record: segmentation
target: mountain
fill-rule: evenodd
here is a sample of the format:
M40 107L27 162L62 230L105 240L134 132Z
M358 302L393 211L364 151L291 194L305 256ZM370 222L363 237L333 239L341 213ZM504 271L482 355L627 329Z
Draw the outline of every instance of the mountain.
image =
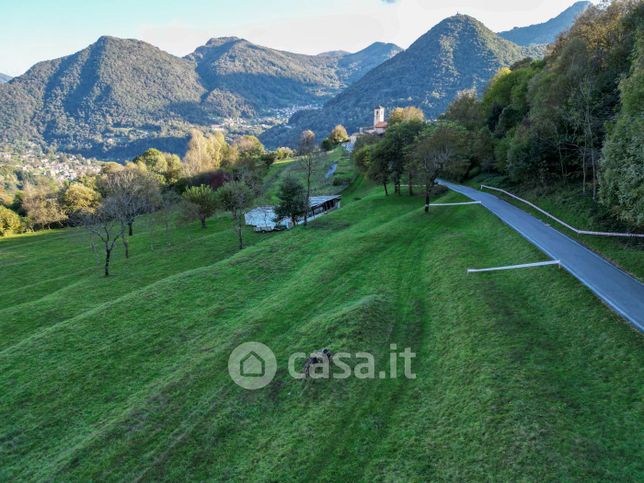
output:
M500 67L510 65L526 56L527 50L504 39L487 28L474 18L464 15L456 15L441 22L420 38L406 50L372 70L340 94L327 102L322 109L298 112L291 118L289 125L272 129L263 135L263 139L268 145L292 144L303 129L313 129L320 136L327 133L335 124L342 123L351 131L371 124L373 106L382 105L389 110L395 107L414 105L422 108L428 118L434 118L441 114L457 93L465 89L482 89Z
M25 139L58 146L61 150L110 159L126 159L151 146L181 152L185 146L185 137L191 125L209 126L223 118L240 117L255 118L272 114L280 109L321 104L376 65L394 55L399 49L391 44L375 44L355 54L302 55L265 48L237 38L213 39L185 58L178 58L144 42L102 36L96 43L70 56L37 64L25 74L0 87L0 143Z
M156 138L162 138L173 129L172 120L180 123L187 118L198 122L204 117L200 105L201 98L206 93L191 62L171 55L141 41L102 37L96 43L77 53L70 56L37 64L26 73L7 84L0 85L0 140L8 141L24 138L55 144L65 151L99 155L108 152L120 144L144 140L151 131Z
M343 78L347 83L351 84L357 81L361 78L369 71L403 51L404 50L392 43L377 42L364 49L353 54L346 54L339 59L339 65Z
M287 52L256 45L244 39L232 37L212 39L187 57L196 64L196 70L209 93L206 101L213 105L230 103L235 106L233 113L221 113L250 116L282 108L291 108L295 105L309 105L329 98L376 66L393 56L402 49L392 44L376 43L354 54L339 51L313 56Z
M569 29L577 18L581 14L593 4L589 1L579 1L567 9L556 17L551 19L546 22L525 27L516 27L511 30L499 33L502 37L519 45L526 46L537 44L549 44L553 42L559 34Z
M0 73L0 83L5 83L9 81L12 77L5 74Z

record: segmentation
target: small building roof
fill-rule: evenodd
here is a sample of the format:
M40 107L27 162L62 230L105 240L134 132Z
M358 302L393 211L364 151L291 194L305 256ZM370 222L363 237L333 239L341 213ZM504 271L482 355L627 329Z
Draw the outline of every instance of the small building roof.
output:
M341 199L341 195L324 195L322 196L311 196L309 199L309 206L311 207L315 207L324 204L324 203L329 201Z

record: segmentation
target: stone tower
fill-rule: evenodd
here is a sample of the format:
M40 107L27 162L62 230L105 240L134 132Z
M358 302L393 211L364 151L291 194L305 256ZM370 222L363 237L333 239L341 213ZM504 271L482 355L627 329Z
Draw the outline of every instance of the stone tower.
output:
M374 128L385 121L385 109L383 106L379 106L374 109Z

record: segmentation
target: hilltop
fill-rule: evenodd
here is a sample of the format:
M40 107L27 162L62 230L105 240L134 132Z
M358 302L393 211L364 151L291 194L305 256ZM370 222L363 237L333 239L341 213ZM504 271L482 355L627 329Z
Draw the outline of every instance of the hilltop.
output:
M508 66L530 54L525 49L500 37L471 16L457 15L442 21L422 36L407 49L374 69L354 84L326 103L322 109L297 113L290 121L288 128L278 127L266 133L263 138L267 144L281 144L294 141L293 136L305 129L311 129L321 134L328 132L335 124L342 123L351 131L370 124L373 106L381 104L388 109L412 105L422 108L428 118L434 118L443 112L449 103L459 91L467 89L482 89L501 66Z

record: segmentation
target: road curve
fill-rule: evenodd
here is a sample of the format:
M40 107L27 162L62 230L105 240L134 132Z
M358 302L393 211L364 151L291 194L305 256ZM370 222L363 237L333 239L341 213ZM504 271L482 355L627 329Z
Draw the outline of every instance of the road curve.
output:
M561 266L590 289L598 297L640 331L644 334L644 284L576 241L567 236L526 212L495 196L466 186L455 184L439 179L438 183L464 195L473 200L480 201L482 205L550 257L561 261Z

